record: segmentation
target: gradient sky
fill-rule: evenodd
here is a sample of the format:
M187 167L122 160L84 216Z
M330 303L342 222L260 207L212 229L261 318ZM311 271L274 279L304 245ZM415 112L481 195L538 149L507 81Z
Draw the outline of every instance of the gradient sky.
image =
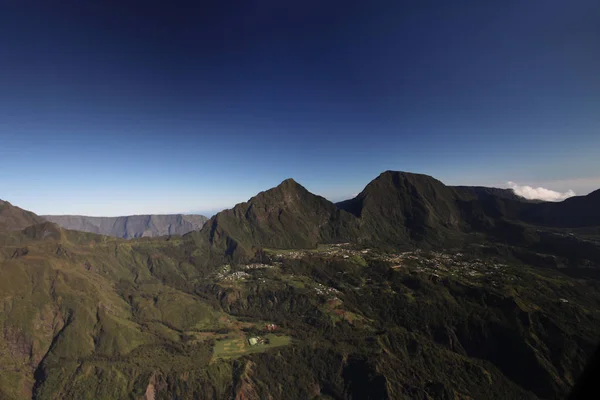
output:
M385 169L428 173L446 183L507 187L507 182L586 194L600 186L600 2L544 0L466 1L336 1L118 1L3 1L0 3L0 198L40 214L116 215L199 211L208 214L239 202L292 177L311 191L335 201L352 196Z

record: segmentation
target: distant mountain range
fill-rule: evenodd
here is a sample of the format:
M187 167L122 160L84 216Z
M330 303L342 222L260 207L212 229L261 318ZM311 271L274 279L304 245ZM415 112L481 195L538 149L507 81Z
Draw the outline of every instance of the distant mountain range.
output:
M204 216L200 215L174 214L169 215L139 215L115 217L96 217L73 215L45 215L41 217L48 221L53 222L64 228L128 239L143 237L152 237L168 235L180 235L200 229L208 219Z

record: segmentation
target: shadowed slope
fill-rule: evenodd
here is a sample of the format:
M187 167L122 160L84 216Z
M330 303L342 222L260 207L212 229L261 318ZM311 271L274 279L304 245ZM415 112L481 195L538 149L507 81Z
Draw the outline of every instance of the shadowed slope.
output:
M386 171L370 182L356 198L336 204L340 209L345 210L359 217L360 223L359 241L366 242L391 243L410 242L414 241L434 244L442 242L461 229L460 211L455 204L456 195L453 189L446 186L439 181L426 175L392 171Z
M585 196L578 196L569 198L561 202L546 202L527 206L522 209L518 217L527 222L543 226L562 228L596 227L600 226L600 190L597 190Z

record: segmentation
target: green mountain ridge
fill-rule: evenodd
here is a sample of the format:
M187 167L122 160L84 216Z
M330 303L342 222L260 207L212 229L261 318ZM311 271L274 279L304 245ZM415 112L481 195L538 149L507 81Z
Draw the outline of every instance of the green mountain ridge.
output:
M600 241L592 208L586 220L577 219L585 209L599 206L597 193L554 204L528 202L491 191L450 187L426 175L386 171L369 184L357 197L337 205L313 194L291 179L211 218L199 231L162 237L123 239L66 229L12 206L0 210L12 219L0 231L0 395L1 399L295 399L564 398L582 371L600 336ZM268 338L270 343L250 346L250 337Z

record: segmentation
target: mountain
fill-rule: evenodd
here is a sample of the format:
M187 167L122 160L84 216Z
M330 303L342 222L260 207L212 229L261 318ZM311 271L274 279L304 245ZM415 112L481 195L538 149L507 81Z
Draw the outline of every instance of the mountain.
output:
M442 243L454 234L486 231L490 228L507 223L524 224L535 227L575 228L600 226L600 189L586 196L576 196L560 202L531 201L516 195L508 189L460 186L447 186L430 176L396 171L386 171L369 183L361 193L354 198L337 204L339 208L347 211L361 219L362 237L367 239L375 237L377 241L385 240L400 241L413 240L426 243Z
M450 187L427 175L388 170L374 179L355 198L335 204L311 193L291 178L274 188L260 193L247 202L236 205L233 209L223 211L212 217L200 231L193 233L196 245L201 247L216 260L225 260L228 256L238 260L249 260L259 248L290 249L316 248L317 244L348 242L381 248L444 248L488 240L505 242L531 250L555 247L558 255L571 257L575 252L566 250L575 248L582 249L581 253L594 259L596 251L582 242L556 246L556 237L541 233L539 229L558 228L600 227L600 221L597 217L598 203L596 194L569 199L559 203L535 202L521 198L508 190L478 187Z
M0 200L0 231L7 230L19 230L31 225L43 222L44 219L29 211L24 210L18 207L14 206L10 203L6 201Z
M252 249L261 247L293 249L302 248L316 248L318 243L329 243L347 241L356 236L356 224L352 215L337 208L334 204L322 197L314 195L292 179L287 179L276 187L258 194L246 202L238 204L232 209L225 210L212 217L199 232L194 233L200 242L207 244L213 249L219 249L228 254L234 253L252 255Z
M462 224L460 211L455 203L456 194L453 189L446 186L439 181L426 175L400 172L396 171L386 171L380 175L366 186L364 190L353 199L336 204L338 208L350 212L358 218L360 234L357 240L361 242L372 243L403 243L419 242L423 244L439 244L449 239L453 234L462 229Z
M95 217L72 215L43 215L42 218L55 223L67 229L82 231L123 238L128 239L142 237L152 237L168 235L181 235L201 228L208 219L201 215L171 214L173 215L139 215L115 217Z
M565 399L583 370L600 337L600 244L590 229L585 235L555 225L581 226L583 221L564 221L575 208L597 208L600 192L552 205L530 203L493 190L452 188L426 175L387 171L371 181L357 197L337 205L313 194L291 179L211 218L202 229L182 235L125 239L66 229L12 206L24 228L0 231L0 398L10 400L201 398L258 400L263 398L374 399L486 398Z

